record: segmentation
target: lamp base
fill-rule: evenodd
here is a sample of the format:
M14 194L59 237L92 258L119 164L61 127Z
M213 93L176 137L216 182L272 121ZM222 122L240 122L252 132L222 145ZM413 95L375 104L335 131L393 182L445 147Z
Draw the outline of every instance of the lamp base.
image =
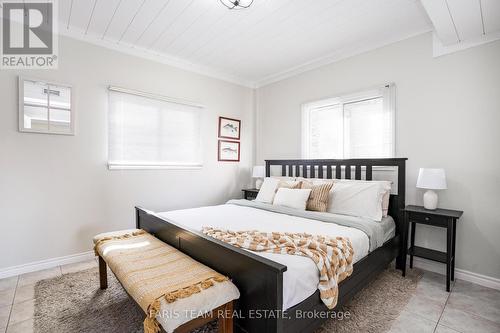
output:
M262 185L263 181L261 178L257 178L259 179L256 179L255 185L256 189L260 189Z
M424 208L430 210L434 210L437 208L438 200L438 196L436 192L432 190L427 190L424 194L423 196Z

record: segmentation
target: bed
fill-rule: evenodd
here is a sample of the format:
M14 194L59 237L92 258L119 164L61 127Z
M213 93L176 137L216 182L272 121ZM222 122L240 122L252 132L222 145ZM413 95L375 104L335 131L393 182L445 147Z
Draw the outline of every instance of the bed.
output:
M381 167L387 167L384 172L395 174L395 193L390 195L389 216L379 223L372 233L353 228L343 222L348 216L329 217L336 223L327 223L319 213L309 213L295 214L281 211L277 212L263 204L240 200L233 200L224 205L158 213L136 207L136 226L145 230L219 272L230 276L239 289L241 296L235 307L235 330L246 332L312 332L328 318L328 310L321 301L317 289L317 270L311 260L305 257L282 255L270 253L256 253L235 247L206 236L200 231L202 226L211 226L234 230L248 230L248 226L261 231L276 231L307 232L343 235L351 239L356 254L353 274L339 285L338 308L396 259L396 267L404 272L406 258L404 249L401 245L407 241L401 211L405 202L405 158L388 159L322 160L266 160L266 175L270 176L272 172L277 170L281 176L301 176L307 178L336 178L372 180L374 173Z

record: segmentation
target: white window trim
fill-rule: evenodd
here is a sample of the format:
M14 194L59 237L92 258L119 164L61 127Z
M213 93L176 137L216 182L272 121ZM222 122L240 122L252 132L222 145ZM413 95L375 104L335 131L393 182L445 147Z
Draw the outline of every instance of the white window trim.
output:
M108 169L111 170L193 170L202 169L203 165L201 164L194 164L190 165L186 164L148 164L144 163L132 164L116 163L108 162Z
M301 111L302 124L301 129L301 157L304 159L309 159L309 138L308 131L310 127L309 124L309 117L308 112L310 108L326 106L331 106L337 104L344 104L369 98L373 98L374 95L380 94L380 87L389 87L389 100L386 102L390 103L390 107L393 111L392 117L393 135L393 148L392 157L395 157L397 149L396 146L396 87L394 83L387 83L389 84L380 85L376 87L369 88L357 93L349 93L336 97L313 101L302 104ZM380 170L393 170L393 167L376 167Z
M173 162L165 163L151 163L145 162L141 163L133 162L127 163L109 162L109 156L107 164L108 170L182 170L197 170L203 168L203 163L178 163ZM166 96L125 88L110 85L108 87L108 91L120 92L162 101L174 103L196 107L201 109L205 109L204 105L191 101L183 99L173 98ZM202 137L200 132L200 146L202 143ZM106 138L109 139L109 133L107 132ZM203 159L203 152L200 153Z
M75 103L74 90L72 86L68 84L40 79L36 78L23 76L18 76L18 128L19 132L44 134L61 135L72 136L76 135L75 131L76 127L76 120ZM43 82L44 84L69 88L71 92L70 101L70 132L61 132L46 130L38 130L26 128L24 126L24 81L30 81ZM49 106L50 100L47 100L47 108L51 109Z

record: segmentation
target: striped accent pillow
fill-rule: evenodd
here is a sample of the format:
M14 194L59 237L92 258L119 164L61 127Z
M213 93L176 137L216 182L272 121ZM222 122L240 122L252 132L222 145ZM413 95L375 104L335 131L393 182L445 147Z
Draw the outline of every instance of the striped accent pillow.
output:
M326 183L317 185L313 185L311 182L303 181L301 187L303 189L311 189L311 193L307 202L306 210L313 211L326 212L327 210L329 197L329 193L332 188L334 184L332 183Z

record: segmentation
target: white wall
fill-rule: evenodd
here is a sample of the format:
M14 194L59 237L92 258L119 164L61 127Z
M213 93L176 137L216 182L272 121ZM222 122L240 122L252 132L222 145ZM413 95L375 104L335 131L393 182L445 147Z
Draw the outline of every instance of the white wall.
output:
M422 192L414 188L419 167L442 167L446 169L449 189L440 193L440 207L465 210L463 218L459 220L457 230L457 267L466 270L500 279L500 50L500 41L437 58L432 58L432 39L429 33L376 50L316 69L288 79L257 89L257 163L267 158L300 158L301 137L300 108L302 103L352 92L389 82L395 82L397 86L397 156L409 158L407 165L407 204L421 204ZM444 230L418 225L416 243L444 251L446 236Z
M0 269L35 261L78 253L91 250L91 237L98 232L134 226L134 205L139 205L156 211L223 203L227 199L241 196L241 187L250 182L250 169L253 163L254 116L253 90L195 74L63 37L60 41L59 70L22 71L0 70L0 206L2 230L0 234ZM203 117L204 167L200 170L159 170L109 171L106 166L107 158L107 88L110 84L122 87L191 100L206 106ZM23 133L17 132L17 78L19 74L73 85L77 120L76 136L64 136ZM242 120L241 163L217 163L217 124L219 114Z

